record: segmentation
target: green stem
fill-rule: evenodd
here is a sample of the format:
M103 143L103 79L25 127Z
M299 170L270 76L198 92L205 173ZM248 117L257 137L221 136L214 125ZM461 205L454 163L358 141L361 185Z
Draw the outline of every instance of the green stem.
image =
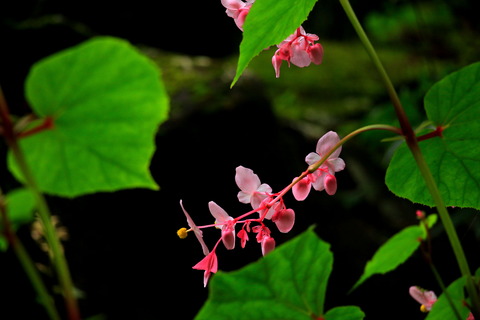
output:
M4 232L5 237L8 239L8 242L13 249L20 263L38 296L40 302L44 307L50 319L55 320L59 320L61 319L55 307L53 299L46 288L34 264L20 240L16 235L12 227L7 214L7 209L1 199L0 202L0 213L2 217Z
M387 89L405 138L407 144L413 156L430 193L437 209L452 247L460 270L462 275L466 277L466 289L472 301L473 310L471 311L476 319L480 319L480 303L478 293L462 247L452 221L449 215L435 181L419 147L416 137L402 106L395 89L372 44L364 31L353 10L348 0L339 0L355 30L378 71Z
M8 107L0 87L0 117L3 127L3 135L24 178L24 184L30 190L34 196L40 220L44 228L45 234L51 253L51 259L59 279L62 289L67 311L70 320L81 320L80 315L76 299L74 295L74 289L67 263L59 240L57 236L56 231L51 221L51 213L44 197L37 185L18 143L17 137L14 131L9 115Z

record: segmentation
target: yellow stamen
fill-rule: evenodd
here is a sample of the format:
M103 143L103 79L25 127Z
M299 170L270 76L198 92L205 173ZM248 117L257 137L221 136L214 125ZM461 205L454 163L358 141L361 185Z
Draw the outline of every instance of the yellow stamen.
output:
M425 305L422 304L420 308L420 311L424 313L427 313L428 311Z
M186 238L188 234L186 233L188 232L186 228L180 228L177 232L177 234L180 239L184 239Z

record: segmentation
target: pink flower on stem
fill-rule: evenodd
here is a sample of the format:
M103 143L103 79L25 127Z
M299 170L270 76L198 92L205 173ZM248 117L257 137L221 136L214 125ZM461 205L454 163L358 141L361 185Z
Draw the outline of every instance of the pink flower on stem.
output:
M294 210L290 209L283 209L274 213L271 220L275 223L279 231L283 233L288 233L293 227L295 220L295 215Z
M324 190L330 195L336 194L337 184L335 176L335 172L342 171L345 167L345 163L343 159L339 158L341 146L331 153L319 168L314 172L309 174L293 186L292 191L295 198L299 201L304 200L309 194L311 187L318 191ZM307 164L312 165L316 163L329 153L337 145L340 140L338 134L330 130L317 141L316 152L313 152L307 155L305 160Z
M232 217L228 215L224 209L223 209L211 200L208 204L209 205L209 209L211 213L214 217L216 219L215 224L221 226L222 234L221 238L226 248L230 250L234 249L235 245L235 221Z
M198 270L204 270L204 287L206 287L211 273L216 273L218 270L218 262L217 257L215 252L216 246L215 247L205 258L204 258L194 266L191 268Z
M267 184L262 184L258 176L250 169L246 168L242 166L237 166L236 171L235 180L237 185L241 190L238 194L238 198L241 203L250 203L253 209L257 209L263 201L269 196L273 189Z
M262 224L261 225L255 226L252 229L253 232L257 233L256 240L257 238L257 242L261 244L262 255L264 256L274 249L275 247L275 240L270 236L270 232L269 228Z
M423 312L427 312L430 311L433 305L437 300L437 297L433 291L428 291L419 287L415 286L411 286L409 289L409 293L412 297L414 299L419 303L421 304L420 310Z
M245 19L248 14L251 7L255 0L249 0L245 1L237 0L221 0L222 5L226 8L226 12L229 17L233 18L238 28L243 31L243 26Z
M277 45L278 49L272 58L272 62L277 78L280 76L280 68L283 61L287 61L290 67L290 62L299 67L304 67L309 66L312 61L315 64L321 64L323 57L323 48L320 43L313 43L320 38L314 34L307 34L301 25L296 31L281 43Z

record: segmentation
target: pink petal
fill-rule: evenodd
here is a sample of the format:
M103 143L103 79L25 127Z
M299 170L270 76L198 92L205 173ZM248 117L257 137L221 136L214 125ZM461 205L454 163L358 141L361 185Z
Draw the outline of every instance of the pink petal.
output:
M259 177L255 174L254 174L253 170L246 168L242 166L240 166L236 168L236 172L235 179L237 186L243 191L247 193L251 193L257 190L261 183Z
M336 179L334 175L329 174L325 176L324 182L324 186L327 193L327 194L332 195L334 195L336 192L337 188L337 184Z
M264 236L261 242L262 255L264 256L270 252L275 248L275 241L272 237L268 236Z
M307 164L311 165L319 161L321 158L318 153L312 152L306 156L305 160Z
M186 217L187 221L188 224L193 231L197 239L200 243L201 244L204 255L208 255L209 254L209 250L203 239L203 234L201 230L197 227L190 216L185 209L184 209L182 200L180 200L180 205Z
M345 167L345 163L343 159L339 158L336 158L328 160L328 165L331 170L333 170L333 172L337 172L343 170Z
M433 291L427 291L420 288L416 286L413 286L409 288L409 292L412 297L413 298L422 305L424 305L427 311L428 309L428 312L436 301L438 299Z
M290 62L299 67L305 67L310 65L311 61L311 60L307 51L306 50L306 43L304 39L305 38L300 38L296 40L295 40L291 47L291 57Z
M276 52L272 58L272 64L274 68L276 76L276 78L279 78L280 76L280 68L282 64L283 60ZM279 51L278 49L277 52Z
M235 245L235 230L231 228L225 228L225 226L222 230L222 241L226 249L230 250L234 249Z
M295 220L295 214L293 210L291 209L285 209L277 212L273 215L272 220L276 225L280 232L285 233L289 232L293 227Z
M294 196L297 201L302 201L306 199L310 191L311 187L311 182L309 178L308 177L304 177L304 178L294 185L292 189L292 192Z
M316 44L311 46L308 52L311 60L314 64L321 64L323 59L323 55L324 53L323 48L320 43L318 43ZM317 39L318 41L318 36Z
M213 251L210 253L204 258L194 266L191 268L199 270L205 270L204 275L204 286L206 287L207 284L210 276L210 273L216 273L218 270L218 262L217 257L215 253L215 251Z
M210 201L208 204L210 212L214 217L216 219L216 223L221 224L223 224L230 220L234 219L228 215L226 211L219 206L214 202Z
M222 5L226 8L232 10L237 10L245 6L245 4L243 1L239 0L221 0Z
M327 132L324 136L322 136L317 143L316 151L321 157L330 151L340 140L340 139L337 133L332 131ZM339 147L339 148L335 150L336 151L332 153L329 158L337 158L341 151L341 147Z
M249 240L248 233L243 229L239 231L237 235L241 240L241 247L244 248L246 244L246 240L247 241Z

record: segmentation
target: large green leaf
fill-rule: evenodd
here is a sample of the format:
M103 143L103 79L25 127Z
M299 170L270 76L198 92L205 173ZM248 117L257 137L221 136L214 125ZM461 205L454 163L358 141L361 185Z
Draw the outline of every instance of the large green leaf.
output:
M419 225L411 226L404 229L399 232L392 237L378 249L371 260L367 262L363 275L361 277L354 286L352 290L357 287L374 274L384 274L397 268L401 264L403 263L416 251L420 244L420 239L426 239L426 234L425 227L422 222ZM427 222L430 229L433 226L437 219L437 215L428 215Z
M122 40L102 37L94 39L46 58L33 66L26 81L26 94L33 110L40 118L51 117L54 121L54 128L28 137L21 140L21 148L41 190L48 193L71 197L101 191L112 191L120 189L137 187L158 188L149 171L150 160L155 150L154 136L160 123L166 119L168 110L168 99L157 67L128 43ZM22 175L11 154L9 164L11 170L18 179L23 180Z
M235 77L232 83L233 86L247 67L251 60L262 51L270 46L279 44L295 31L307 18L309 13L313 8L317 0L298 0L292 3L290 0L261 0L254 3L248 14L243 27L243 39L240 45L240 54Z
M277 319L304 320L310 320L323 315L324 302L327 282L332 269L333 257L329 249L329 245L318 238L311 229L279 247L257 262L251 264L237 271L228 273L220 272L213 277L210 284L210 297L197 316L197 320L207 319L211 320L222 319L238 320L242 319L255 320ZM334 311L326 319L341 319L341 315L352 315L349 319L363 319L363 314L357 307L351 307Z
M430 168L444 200L447 206L470 207L480 209L480 63L475 63L451 74L433 86L426 95L424 103L428 118L434 126L444 128L442 136L433 138L420 142L420 147L427 163ZM386 176L386 184L393 193L417 203L433 206L433 202L420 173L410 152L406 146L402 145L395 153L388 168Z

